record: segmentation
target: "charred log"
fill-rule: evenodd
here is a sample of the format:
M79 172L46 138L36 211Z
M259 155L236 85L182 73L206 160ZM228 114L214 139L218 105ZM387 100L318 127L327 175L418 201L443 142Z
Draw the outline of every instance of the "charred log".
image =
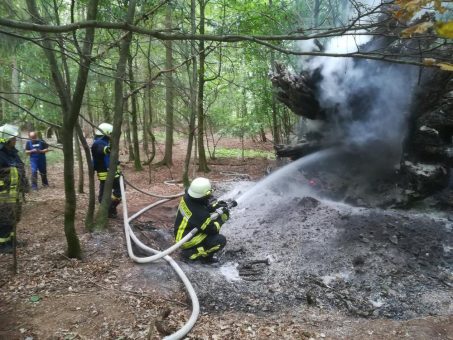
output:
M409 139L407 149L408 154L411 159L441 163L453 167L453 78L451 73L443 72L430 72L426 79L413 104L412 128L409 135Z
M299 75L291 74L282 64L276 64L276 71L271 75L271 80L276 90L276 97L296 114L311 119L325 119L325 113L321 108L316 95L316 87L318 74L314 76L304 72Z
M291 159L291 160L295 160L317 151L321 150L323 147L322 145L316 142L301 142L294 145L276 145L275 147L276 155L279 157L287 157Z
M305 141L290 145L280 145L275 147L277 156L297 159L332 145L341 146L349 150L360 162L345 161L347 169L331 174L322 174L323 169L317 170L318 182L329 182L329 191L333 186L340 199L360 202L360 180L368 185L366 173L378 169L374 181L382 181L382 196L386 196L390 189L396 194L386 200L385 206L396 204L401 206L426 197L448 187L450 170L453 166L453 73L434 69L423 69L361 59L351 60L346 69L333 69L329 61L315 62L311 59L305 63L310 67L296 75L278 64L271 77L272 84L276 88L277 98L299 116L322 123L308 125L298 137ZM398 40L398 32L405 28L390 19L387 26L380 27L382 35L359 47L360 52L385 51L395 56L419 49L427 50L426 57L437 57L429 54L435 36L427 34L427 38ZM451 47L445 44L444 48L433 50L440 59L451 60ZM419 21L432 21L432 17L426 14ZM345 190L335 187L337 182L343 182ZM396 172L388 171L393 166L400 169ZM310 134L320 138L310 138ZM325 89L331 90L326 95Z
M417 164L407 161L405 161L401 167L401 172L405 177L407 181L406 186L408 196L412 199L418 199L426 197L444 188L448 185L449 173L448 168L442 165L417 163Z

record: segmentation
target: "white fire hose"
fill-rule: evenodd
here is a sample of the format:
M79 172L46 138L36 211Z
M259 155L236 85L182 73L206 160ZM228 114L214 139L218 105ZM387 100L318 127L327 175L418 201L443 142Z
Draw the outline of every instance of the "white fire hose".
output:
M192 329L196 322L200 311L199 302L193 287L185 274L179 266L168 254L179 248L182 244L189 240L197 231L196 227L190 232L180 241L162 252L149 247L142 243L133 232L129 223L136 218L148 210L152 208L168 201L172 198L176 198L182 196L182 194L175 195L170 198L163 199L148 206L142 209L130 217L128 217L126 194L125 193L123 176L120 176L120 184L122 200L123 213L124 229L126 238L128 254L132 260L138 263L150 263L162 258L168 262L182 281L192 301L192 313L185 325L176 332L164 338L164 339L171 340L181 339ZM134 254L132 249L131 238L139 248L149 253L154 255L146 257L138 257Z

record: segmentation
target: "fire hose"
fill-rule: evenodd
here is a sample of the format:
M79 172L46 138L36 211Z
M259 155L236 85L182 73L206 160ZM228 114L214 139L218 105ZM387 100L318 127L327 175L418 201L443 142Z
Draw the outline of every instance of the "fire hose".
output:
M120 185L122 201L124 228L127 247L129 257L134 261L138 263L150 263L158 260L162 258L167 261L182 281L192 301L192 312L190 317L186 324L176 332L163 339L172 340L181 339L192 329L196 322L200 311L199 302L192 285L186 275L175 261L168 255L180 247L198 232L197 228L192 229L186 236L169 248L163 251L156 250L147 246L140 241L134 233L130 225L130 222L145 212L172 199L182 196L183 193L170 196L165 196L166 198L149 205L129 217L127 207L127 202L124 185L124 178L120 175ZM236 201L231 201L224 207L220 207L211 215L211 219L216 219L227 209L237 205ZM155 255L144 257L138 257L133 253L131 239L133 240L136 246L148 253Z

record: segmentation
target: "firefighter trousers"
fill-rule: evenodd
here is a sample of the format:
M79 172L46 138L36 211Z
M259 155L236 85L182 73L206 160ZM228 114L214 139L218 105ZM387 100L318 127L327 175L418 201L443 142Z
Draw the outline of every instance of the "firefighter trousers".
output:
M116 217L116 207L120 204L121 200L121 190L120 186L119 177L115 177L113 183L112 194L111 203L109 209L109 217ZM104 192L105 180L99 180L99 194L98 199L99 203L101 203L103 194Z
M12 240L14 236L14 225L18 223L20 219L21 213L21 202L15 203L0 203L0 246L8 245L12 245Z
M192 260L197 260L201 258L210 258L216 253L223 249L226 244L226 237L220 234L214 235L208 235L202 242L195 246L187 249L183 249L182 252L183 257Z

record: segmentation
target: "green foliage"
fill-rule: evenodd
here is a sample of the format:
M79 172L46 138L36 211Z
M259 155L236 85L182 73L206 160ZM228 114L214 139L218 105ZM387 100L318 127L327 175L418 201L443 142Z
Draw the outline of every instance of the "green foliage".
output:
M257 45L243 43L225 44L209 43L206 64L206 78L211 80L206 83L204 100L208 135L252 137L262 132L271 130L271 119L272 89L268 76L271 65L271 55L270 50ZM0 91L11 92L13 61L17 64L20 88L19 104L46 121L61 125L62 117L59 97L53 85L48 62L41 47L26 40L19 39L2 34L0 48ZM303 18L311 14L309 7L303 1L274 1L271 6L268 0L234 1L206 0L206 34L285 34L299 28ZM96 29L93 56L99 56L92 64L81 114L95 124L112 120L114 75L118 58L118 47L111 44L124 34L119 30ZM134 35L131 50L134 60L135 87L139 87L164 69L165 53L164 42L141 35ZM189 98L191 86L190 63L173 71L176 83L175 114L174 127L183 139L187 137L190 108ZM163 75L153 81L151 88L152 127L158 141L165 137L160 133L165 127L165 92ZM57 53L59 68L64 71L64 61L67 65L71 88L74 89L79 65L79 57L72 32L61 36L64 45L54 44L56 52L65 51L64 55ZM0 108L0 121L18 122L27 129L45 130L47 124L37 120L13 105L5 103ZM56 1L59 20L55 17L54 1L37 0L38 6L48 22L66 24L70 22L70 1ZM99 0L98 21L123 22L126 11L126 1ZM190 2L176 0L169 3L173 11L175 32L190 32ZM25 0L6 0L0 3L0 16L29 21ZM139 22L140 26L151 29L164 29L166 4ZM174 66L190 58L193 41L173 41ZM162 2L157 0L139 0L137 18L155 8ZM74 1L74 21L85 21L87 0ZM138 95L139 123L143 122L144 106L144 91L140 91ZM272 56L285 63L291 62L287 56L274 52ZM79 30L74 34L81 45L85 30ZM23 36L38 38L39 34L23 31ZM54 41L58 41L59 36L50 34Z
M234 148L218 148L216 151L216 157L219 158L242 158L242 153L244 150L244 157L247 158L265 158L273 160L275 159L275 154L272 152L259 150L247 149L243 150Z
M53 151L48 152L46 155L46 161L48 165L57 164L61 164L63 161L63 154L62 150L53 148L49 148Z

